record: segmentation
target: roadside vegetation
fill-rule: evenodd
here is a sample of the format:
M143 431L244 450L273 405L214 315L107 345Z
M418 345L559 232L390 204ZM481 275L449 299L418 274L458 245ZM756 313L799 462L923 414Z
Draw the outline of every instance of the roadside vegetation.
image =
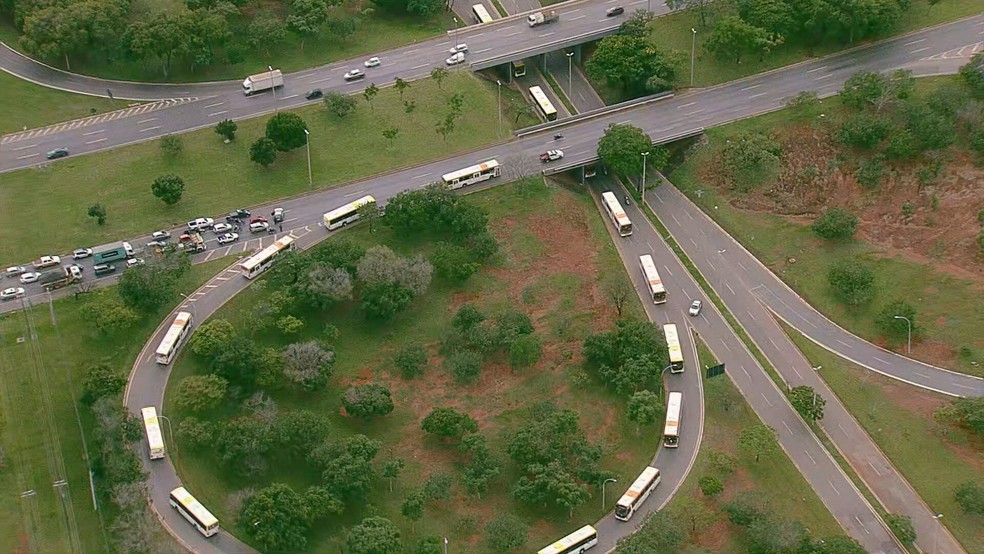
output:
M787 332L813 366L821 366L820 375L934 513L944 513L943 523L969 553L984 549L984 538L980 533L984 508L984 483L980 478L984 469L982 458L984 449L984 405L980 398L956 400L921 390L863 369L819 347L796 331L786 327ZM969 497L961 503L961 493ZM935 468L947 468L941 472Z
M607 476L636 474L649 461L659 442L640 438L662 415L655 369L665 356L661 334L642 317L641 305L612 282L628 280L590 196L532 179L461 197L435 189L403 194L388 203L385 217L332 238L308 252L287 257L200 328L174 367L165 403L178 435L176 462L185 485L219 516L225 527L256 546L272 548L295 536L292 550L325 551L345 545L348 552L413 551L445 536L474 553L537 548L600 516L598 488ZM301 496L309 514L291 513L276 524L252 511L261 498ZM322 521L318 506L330 506L334 516ZM629 400L651 406L629 414ZM203 406L201 390L212 390Z
M925 361L977 375L983 374L978 330L984 326L984 300L977 284L981 258L979 211L984 199L975 183L982 179L975 138L981 133L979 93L960 77L913 81L904 73L883 77L862 73L849 80L846 95L823 101L804 95L786 110L710 130L706 141L684 153L685 161L671 172L668 178L814 306L846 328L878 344L905 352L909 326L895 315L907 316L912 323L912 355Z
M360 55L368 55L435 36L453 26L443 1L375 0L369 3L352 0L281 0L259 4L242 0L227 2L199 1L149 1L81 0L70 3L70 7L33 0L14 0L0 4L3 25L0 35L6 43L56 67L90 75L119 80L185 82L243 78L271 65L284 71L294 71Z
M120 395L134 358L181 293L190 293L230 262L227 258L192 267L174 280L166 298L167 305L144 311L131 308L120 299L117 286L55 301L51 310L45 303L0 317L0 487L9 492L0 499L0 549L5 551L70 552L74 541L85 552L107 552L145 535L155 539L153 552L168 552L169 539L149 512L139 486L123 484L141 476L139 464L124 444L143 438L139 424L123 423ZM99 510L94 512L85 452L87 446ZM63 504L52 481L65 478L68 502ZM34 490L34 494L19 496L22 492Z
M708 379L704 376L705 414L703 435L700 451L690 474L667 506L646 522L638 533L619 544L618 554L699 553L792 552L807 539L816 554L862 554L860 547L835 550L833 545L852 544L808 484L774 441L747 441L744 437L770 437L767 429L724 374ZM701 371L718 363L704 344L698 341Z
M313 188L320 189L491 143L495 140L497 111L495 87L473 75L444 73L438 78L409 83L405 89L383 88L368 100L360 95L343 115L322 103L275 116L235 122L234 140L228 143L212 128L66 160L46 167L6 173L0 199L9 214L0 230L0 260L9 265L34 258L38 252L60 252L135 236L154 228L165 228L205 215L223 212L241 205L251 205L309 191L305 148L297 145L298 119L310 133ZM283 148L266 167L251 161L252 145L263 136L275 136ZM158 178L174 174L184 183L172 205L156 199L151 186ZM518 92L503 90L503 130L535 121L527 113L512 114ZM90 207L97 204L106 212L103 226L87 213ZM16 240L24 228L33 228L32 241ZM286 119L289 124L271 127L269 121ZM160 200L175 198L168 193ZM155 187L153 191L172 189Z
M10 99L17 98L16 102L0 102L0 135L21 131L24 127L32 129L50 124L72 120L127 107L128 102L112 101L107 98L100 98L75 94L41 87L4 72L0 72L0 96Z

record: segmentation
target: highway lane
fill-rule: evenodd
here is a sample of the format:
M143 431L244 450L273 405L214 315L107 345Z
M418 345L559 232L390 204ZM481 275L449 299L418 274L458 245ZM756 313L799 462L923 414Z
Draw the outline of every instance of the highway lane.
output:
M760 299L773 290L789 290L783 282L768 270L672 185L663 185L646 193L648 203L751 338L780 374L787 387L810 385L826 402L824 417L820 423L821 427L887 512L908 515L917 530L917 544L923 552L935 552L934 543L944 552L955 554L965 552L961 545L934 516L937 510L931 510L830 389L773 318L767 306ZM816 334L840 328L829 322L813 329ZM935 374L940 379L966 376L940 371ZM815 311L801 300L803 313ZM869 344L852 335L856 343Z

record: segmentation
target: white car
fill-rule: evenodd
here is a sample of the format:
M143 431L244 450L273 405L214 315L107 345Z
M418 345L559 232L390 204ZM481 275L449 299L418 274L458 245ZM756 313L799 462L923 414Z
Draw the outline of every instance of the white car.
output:
M461 43L456 45L449 49L449 53L453 54L467 52L468 50L468 45L464 43Z
M13 266L6 268L5 272L8 277L11 277L25 273L28 269L24 266Z
M698 316L702 307L702 303L701 300L694 300L689 309L689 316Z
M142 265L146 262L141 258L131 258L126 261L126 268L131 268L140 265Z
M376 67L380 65L380 59L377 57L372 57L370 58L364 62L364 67L369 68Z
M225 223L218 223L213 225L212 230L214 232L217 234L228 233L226 232L232 231L233 227L231 224Z
M249 224L249 230L253 233L257 233L267 231L269 228L269 224L264 221L256 221Z
M540 161L544 163L561 159L564 157L564 151L557 149L549 150L539 156Z
M170 237L170 233L164 230L160 230L153 233L151 238L156 241L167 241Z
M73 259L77 259L75 260L86 258L93 254L93 250L90 248L80 248L73 251Z
M41 276L41 273L37 272L28 272L20 275L20 282L23 284L27 284L37 282Z
M197 218L194 220L188 222L187 225L188 229L195 231L199 230L208 229L213 225L214 221L212 218L206 218Z
M354 69L349 71L344 74L344 81L352 81L364 78L365 74L363 70L359 69Z
M60 264L61 260L60 256L43 256L37 260L33 264L33 266L38 269L49 267Z
M450 57L446 59L446 64L450 66L459 64L465 61L465 55L463 52L459 52L454 54Z
M155 240L147 243L146 246L148 248L162 248L166 246L166 242L159 240Z
M226 244L234 242L239 239L239 235L236 233L225 233L217 238L217 242L220 244Z
M0 292L0 300L8 300L20 297L25 294L25 289L20 287L10 287Z

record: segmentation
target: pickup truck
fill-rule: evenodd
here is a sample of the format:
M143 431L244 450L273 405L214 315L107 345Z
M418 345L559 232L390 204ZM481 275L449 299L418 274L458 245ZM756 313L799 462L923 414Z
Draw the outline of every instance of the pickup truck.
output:
M181 234L178 247L179 248L187 252L201 252L205 251L207 247L205 242L200 233L196 232Z
M35 269L40 269L60 264L61 260L59 256L43 256L31 263Z

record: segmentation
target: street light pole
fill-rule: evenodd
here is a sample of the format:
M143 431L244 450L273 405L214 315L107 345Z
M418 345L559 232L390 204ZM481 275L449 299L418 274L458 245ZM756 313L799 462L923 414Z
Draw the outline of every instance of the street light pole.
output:
M501 84L502 84L500 80L496 80L497 86L497 97L498 115L498 119L497 136L501 136L502 118L501 93Z
M906 316L895 315L893 319L904 319L907 323L907 353L911 355L911 322Z
M694 83L694 74L695 56L696 30L695 28L692 28L692 44L691 61L690 82L690 86L693 87Z
M444 554L448 554L448 538L446 537L444 537Z
M602 487L602 510L604 511L606 503L605 500L605 487L608 482L618 483L617 482L617 480L613 478L608 478L603 482Z
M934 529L933 554L937 552L938 531L941 524L939 521L943 516L943 513L938 513L932 517L937 521L937 525Z
M641 153L642 158L643 162L642 175L642 181L640 189L640 195L644 194L646 183L646 174L647 156L651 153L648 151Z
M572 88L572 60L575 52L569 52L565 54L567 55L569 62L569 70L568 97L573 105Z
M197 312L195 304L194 304L188 296L182 293L179 293L179 296L183 297L188 303L191 307L193 312L194 318L197 319Z
M276 86L274 86L271 90L273 91L273 95L275 108L275 112L278 112L277 98L276 95ZM272 66L268 64L268 70L272 73L273 71Z
M453 17L454 25L454 37L455 47L457 50L458 44L457 35L457 31L458 21L456 17Z
M167 423L170 439L171 437L171 443L173 447L173 452L177 454L177 445L175 441L174 441L172 425L170 419L166 416L160 413L159 417Z
M313 186L312 169L311 163L310 146L310 134L308 130L304 129L306 140L307 162L308 166L309 188L310 190Z

